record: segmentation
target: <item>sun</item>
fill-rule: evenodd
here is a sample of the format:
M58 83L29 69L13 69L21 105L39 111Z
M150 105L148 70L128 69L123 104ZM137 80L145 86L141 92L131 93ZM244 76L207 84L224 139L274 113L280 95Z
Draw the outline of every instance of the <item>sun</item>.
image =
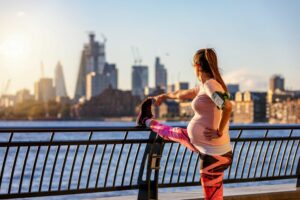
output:
M11 35L5 39L0 47L0 53L9 59L21 59L26 57L28 53L29 49L28 46L28 42L24 36L22 35Z

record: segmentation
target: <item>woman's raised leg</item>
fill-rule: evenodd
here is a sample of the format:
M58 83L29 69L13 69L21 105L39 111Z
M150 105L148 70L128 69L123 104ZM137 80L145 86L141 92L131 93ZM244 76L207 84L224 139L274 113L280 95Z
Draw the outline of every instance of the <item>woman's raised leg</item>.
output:
M177 142L183 145L192 151L197 152L199 152L198 151L191 143L187 133L187 129L182 128L178 127L173 127L160 123L154 119L147 119L146 122L146 126L150 128L151 130L155 132L161 137L166 140L170 140L176 142Z

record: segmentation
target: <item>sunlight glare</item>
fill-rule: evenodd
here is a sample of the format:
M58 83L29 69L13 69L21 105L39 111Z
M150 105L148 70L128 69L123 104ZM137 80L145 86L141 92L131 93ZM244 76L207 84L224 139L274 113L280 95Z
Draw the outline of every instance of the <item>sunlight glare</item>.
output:
M2 45L0 47L0 54L4 55L6 58L11 59L17 59L15 58L21 59L25 58L27 55L29 50L28 46L28 42L24 36L22 35L12 35L4 41Z

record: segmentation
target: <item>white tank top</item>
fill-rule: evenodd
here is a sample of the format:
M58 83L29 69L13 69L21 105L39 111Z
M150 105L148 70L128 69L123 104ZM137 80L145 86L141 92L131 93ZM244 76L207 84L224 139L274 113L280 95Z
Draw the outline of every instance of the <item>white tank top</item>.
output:
M194 111L194 115L189 123L187 128L188 134L192 144L202 153L210 155L222 155L233 149L230 144L229 127L229 121L226 125L223 134L220 138L209 140L205 137L203 132L206 127L214 130L218 129L222 114L222 110L219 110L215 104L212 100L212 95L215 91L219 91L224 92L224 90L220 84L214 79L209 79L203 84L201 81L195 88L196 97L193 100L191 104L192 108Z

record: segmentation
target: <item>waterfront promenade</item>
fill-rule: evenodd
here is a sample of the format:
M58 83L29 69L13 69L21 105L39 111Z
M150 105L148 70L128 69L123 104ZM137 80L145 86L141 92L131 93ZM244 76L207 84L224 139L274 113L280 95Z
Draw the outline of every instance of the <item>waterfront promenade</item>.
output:
M199 155L189 151L179 144L168 141L164 141L148 129L121 126L109 127L74 126L64 127L0 127L0 198L40 197L62 195L92 193L100 194L96 197L108 199L104 192L111 192L111 196L118 195L123 191L122 195L114 198L124 199L128 190L137 191L137 195L131 195L126 198L144 199L164 199L171 198L193 199L198 198L201 194L199 167ZM291 190L286 195L295 195L298 191L295 186L299 186L300 125L231 125L230 131L234 155L233 165L226 172L224 178L224 184L252 183L252 189L244 189L248 192L261 193L268 192L271 188L255 186L255 182L270 181L284 181L280 185L286 180L290 180L289 184L277 187L272 191L278 191L278 189ZM196 185L200 189L195 191L166 192L171 188L195 186ZM237 198L228 196L243 190L240 189L225 188L225 197L230 198ZM281 197L285 196L280 192Z

